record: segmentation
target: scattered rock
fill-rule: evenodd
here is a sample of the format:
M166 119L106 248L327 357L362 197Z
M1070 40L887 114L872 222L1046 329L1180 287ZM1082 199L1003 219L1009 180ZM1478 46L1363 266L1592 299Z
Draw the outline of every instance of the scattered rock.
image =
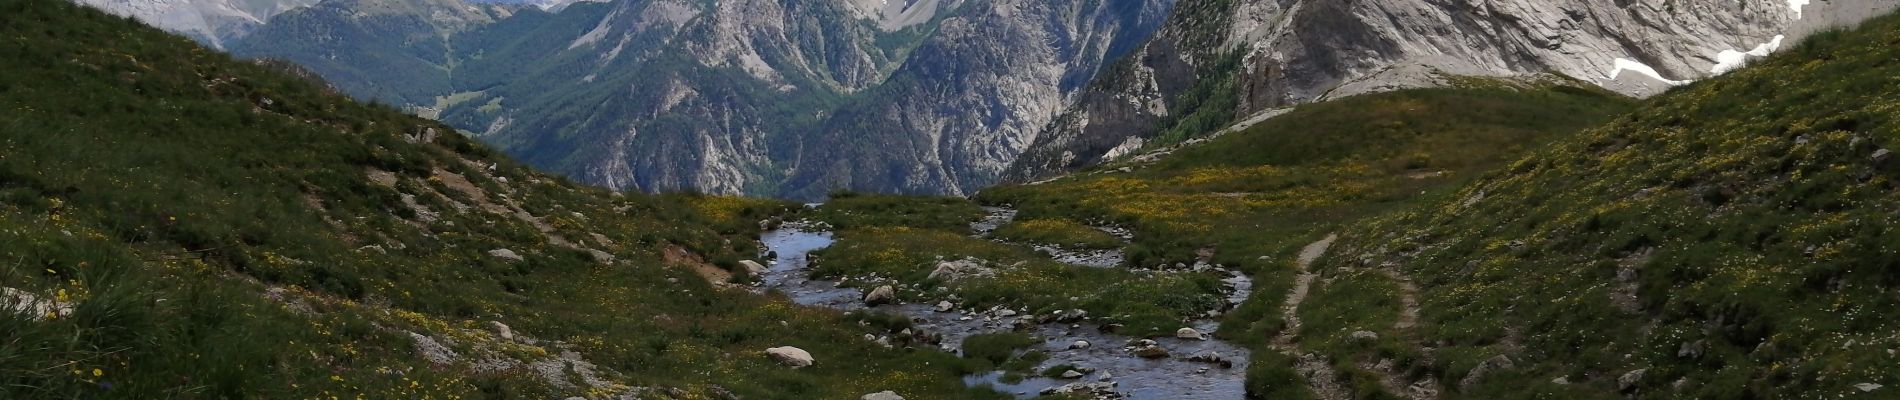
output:
M514 335L511 328L507 325L497 321L489 321L488 323L490 327L495 333L496 337L505 341L510 341L514 340Z
M905 398L892 391L887 391L880 392L863 395L859 400L903 400Z
M884 285L876 288L864 296L863 301L868 306L874 306L891 303L895 301L895 295L894 288L889 285Z
M1617 379L1619 391L1628 392L1635 388L1643 379L1648 369L1637 369L1624 374Z
M997 317L1011 317L1017 315L1017 312L1014 310L1005 308L996 312Z
M765 352L768 357L778 363L795 368L805 367L813 365L815 361L809 352L796 347L786 346L766 349Z
M1124 398L1121 394L1114 391L1116 385L1111 382L1098 382L1096 383L1073 383L1043 390L1039 394L1056 396L1071 395L1078 395L1082 398L1105 399L1119 399Z
M1873 383L1860 383L1853 386L1858 390L1865 392L1871 392L1879 389L1884 386L1879 384Z
M750 275L756 277L764 275L768 272L767 267L757 262L750 260L742 260L738 262Z
M1561 385L1569 385L1570 381L1565 377L1559 377L1555 378L1550 381L1552 384Z
M1348 337L1353 341L1374 341L1378 340L1379 336L1378 334L1374 332L1361 330L1353 332Z
M1059 377L1066 379L1078 379L1086 375L1076 370L1069 370L1063 372Z
M1514 362L1507 356L1500 354L1484 361L1471 369L1463 379L1459 383L1462 388L1471 388L1481 379L1492 371L1514 369Z
M1113 375L1105 371L1099 374L1098 380L1102 382L1109 382L1113 380Z
M1174 336L1181 339L1200 340L1208 340L1207 336L1201 332L1192 328L1184 327L1177 330Z
M520 262L526 260L511 249L501 248L499 249L490 250L487 254L491 256L512 262Z
M938 312L948 312L954 309L954 304L948 301L941 301L936 304L935 310Z
M1072 343L1069 347L1069 349L1086 349L1091 347L1093 345L1091 343L1085 340L1077 340Z

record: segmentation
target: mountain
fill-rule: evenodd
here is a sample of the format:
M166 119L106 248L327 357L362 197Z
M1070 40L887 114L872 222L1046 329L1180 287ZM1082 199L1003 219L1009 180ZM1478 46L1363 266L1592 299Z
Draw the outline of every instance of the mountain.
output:
M74 0L122 16L134 17L146 23L192 38L215 48L220 48L254 30L276 15L297 8L316 4L319 0Z
M1016 219L1129 229L1128 267L1196 262L1247 270L1253 278L1251 299L1225 315L1217 335L1252 347L1247 387L1250 398L1474 398L1890 398L1900 369L1894 323L1900 311L1900 269L1895 266L1895 146L1900 146L1900 63L1900 15L1887 15L1851 31L1821 31L1749 66L1678 87L1640 102L1621 98L1592 82L1560 78L1460 79L1447 88L1406 89L1311 103L1223 135L1155 147L1051 180L986 188L975 202L1017 209Z
M1210 0L1184 3L1160 34L1099 79L1054 123L1037 135L1037 142L1010 167L1005 180L1029 181L1127 154L1155 142L1166 143L1218 131L1231 124L1252 124L1287 106L1377 91L1451 84L1466 76L1507 77L1556 74L1584 80L1630 95L1648 96L1684 82L1719 74L1823 27L1849 24L1895 9L1896 3L1876 1L1783 2L1679 1L1503 1L1476 5L1421 1L1299 1L1283 2Z
M834 189L961 194L988 185L1103 64L1135 48L1167 16L1172 0L1106 2L1093 0L923 1L625 1L574 4L554 11L515 9L488 22L445 27L419 24L442 13L428 10L476 7L446 1L379 0L362 2L340 1L283 16L232 48L239 55L280 58L309 65L354 95L408 106L475 134L532 164L614 190L731 192L815 199ZM354 11L376 3L419 3L394 16Z
M239 55L272 55L302 65L324 77L347 93L399 104L431 101L434 95L451 91L450 77L460 64L451 37L457 32L488 24L511 15L516 7L464 3L458 0L331 0L284 13L270 20L270 24L228 45L229 51Z
M946 352L884 346L861 337L897 332L860 323L867 319L731 288L725 277L749 273L736 261L754 256L761 220L797 208L789 203L721 197L621 195L536 172L441 125L388 107L353 102L283 65L247 63L138 23L58 0L0 0L0 166L0 337L0 398L264 397L269 398L850 398L893 389L913 398L1008 398L1001 393L965 388L961 378L973 364ZM817 358L815 366L793 369L767 358L766 348L796 345Z

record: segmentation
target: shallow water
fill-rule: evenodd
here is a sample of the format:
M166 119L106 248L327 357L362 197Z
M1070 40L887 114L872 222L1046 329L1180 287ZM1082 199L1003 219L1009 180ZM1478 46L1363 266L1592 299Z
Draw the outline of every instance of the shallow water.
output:
M1012 384L1001 383L1001 372L966 377L965 381L973 386L987 385L1024 398L1035 396L1045 389L1072 383L1100 381L1105 372L1118 384L1117 391L1133 399L1238 399L1244 396L1243 380L1247 362L1247 350L1220 340L1188 340L1169 337L1153 339L1172 353L1173 357L1155 360L1135 357L1122 347L1137 338L1105 333L1093 324L1037 323L1027 332L1045 340L1037 347L1051 356L1037 370L1063 364L1072 364L1096 370L1081 379L1031 378ZM835 241L831 233L793 222L760 237L766 247L777 254L758 289L780 291L799 304L824 306L847 311L863 309L861 290L841 286L836 282L809 279L809 252L827 247ZM895 304L875 307L879 311L909 316L916 328L942 335L945 351L958 351L955 346L971 335L1012 331L1018 319L1035 318L1027 315L1002 317L993 312L970 310L937 311L927 304ZM1231 368L1186 360L1188 356L1212 351L1233 363ZM1196 321L1192 327L1210 334L1218 327L1213 321ZM1242 277L1235 290L1242 299L1251 285ZM1086 349L1069 349L1070 345L1079 340L1093 344ZM984 232L984 227L973 224L973 229Z

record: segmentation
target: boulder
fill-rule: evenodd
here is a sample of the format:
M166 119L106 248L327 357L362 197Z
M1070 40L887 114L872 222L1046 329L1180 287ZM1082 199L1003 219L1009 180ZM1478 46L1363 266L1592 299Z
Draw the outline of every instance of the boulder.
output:
M1086 349L1092 347L1091 343L1085 340L1077 340L1072 343L1069 347L1069 349Z
M507 325L497 321L489 321L488 323L490 327L494 332L496 337L505 341L512 341L514 338L511 328Z
M886 391L868 394L861 396L860 400L904 400L904 397L901 396L892 391Z
M768 271L767 267L757 262L750 260L742 260L738 263L752 276L757 277L766 274Z
M1485 360L1471 369L1459 383L1462 388L1471 388L1481 379L1486 375L1494 371L1510 369L1514 368L1514 362L1507 356L1501 354Z
M612 254L599 250L591 249L587 249L586 252L599 263L604 264L611 264L617 259Z
M486 253L491 256L512 262L520 262L525 260L524 258L512 250L504 248L497 249L491 250Z
M1857 389L1862 392L1871 392L1882 388L1884 385L1873 383L1860 383L1853 386Z
M1627 392L1635 389L1637 385L1641 383L1648 369L1637 369L1624 374L1617 379L1618 387L1619 391Z
M1374 332L1361 330L1353 332L1348 337L1353 341L1374 341L1378 340L1379 336L1378 334Z
M868 306L875 306L883 304L888 304L894 302L896 298L895 292L893 287L889 285L883 285L876 288L864 296L863 301Z
M1133 354L1139 357L1153 359L1167 358L1171 354L1165 349L1156 345L1149 345L1147 346L1139 347L1132 350Z
M813 365L815 361L810 353L800 348L788 346L777 347L769 348L765 350L766 355L772 360L781 364L795 368L805 367Z
M1067 370L1060 374L1060 377L1066 379L1077 379L1086 375L1076 370Z
M1208 340L1207 336L1203 333L1193 328L1184 327L1177 330L1174 336L1181 339L1200 340Z
M941 301L936 304L935 310L938 312L948 312L954 308L954 304L948 301Z

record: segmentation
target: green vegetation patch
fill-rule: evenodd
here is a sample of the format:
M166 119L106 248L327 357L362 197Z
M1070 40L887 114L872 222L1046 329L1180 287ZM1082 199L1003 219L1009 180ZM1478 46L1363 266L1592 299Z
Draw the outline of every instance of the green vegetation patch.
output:
M994 233L994 237L1015 242L1045 244L1072 249L1114 249L1123 246L1121 239L1090 226L1064 219L1035 219L1015 221L998 228Z

